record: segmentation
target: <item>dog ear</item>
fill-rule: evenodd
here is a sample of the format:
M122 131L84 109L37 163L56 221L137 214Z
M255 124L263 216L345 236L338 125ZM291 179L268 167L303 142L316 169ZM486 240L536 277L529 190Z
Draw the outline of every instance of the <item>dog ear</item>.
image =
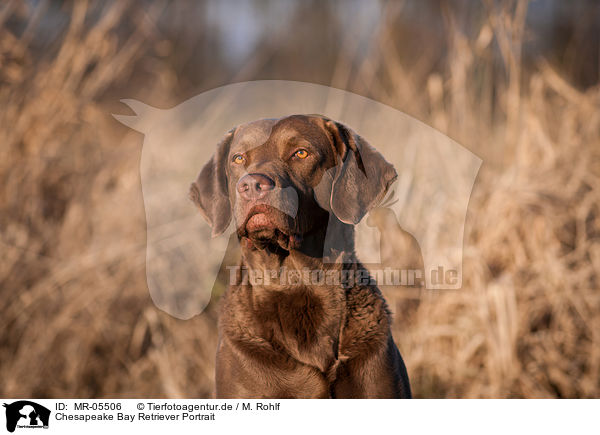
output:
M331 187L330 206L331 210L340 221L349 224L357 224L363 218L366 213L379 204L384 197L392 183L397 179L397 173L393 166L385 160L383 156L364 139L346 126L331 120L325 120L325 126L332 136L337 154L341 161L335 168Z
M235 130L232 128L218 144L216 151L202 169L197 178L190 186L189 197L198 207L203 215L212 227L212 236L214 237L223 233L228 227L232 217L231 206L227 183L226 165L230 146Z

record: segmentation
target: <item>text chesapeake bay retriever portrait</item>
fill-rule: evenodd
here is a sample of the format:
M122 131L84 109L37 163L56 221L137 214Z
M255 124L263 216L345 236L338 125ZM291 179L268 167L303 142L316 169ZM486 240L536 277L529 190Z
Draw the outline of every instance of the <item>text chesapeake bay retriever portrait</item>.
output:
M221 301L216 369L216 395L220 398L411 398L411 393L406 368L392 337L390 312L381 293L372 280L356 279L369 273L356 257L354 245L354 227L369 211L380 203L397 176L395 169L371 146L348 127L320 115L294 115L278 119L264 119L238 126L227 133L190 187L190 196L212 227L213 235L222 234L233 220L241 246L241 266L234 282L230 284ZM243 270L260 279L246 279ZM293 273L301 279L289 279Z

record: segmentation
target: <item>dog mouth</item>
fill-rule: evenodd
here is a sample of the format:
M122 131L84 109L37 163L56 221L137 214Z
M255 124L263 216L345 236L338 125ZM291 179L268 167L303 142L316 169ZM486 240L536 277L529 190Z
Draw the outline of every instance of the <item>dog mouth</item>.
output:
M279 221L290 220L290 218L271 206L264 204L260 204L251 208L247 214L243 223L238 229L238 236L248 239L249 246L257 249L274 248L280 248L287 251L299 248L302 241L302 236L294 231L290 222L286 222L288 226Z
M272 220L264 213L255 213L247 219L245 226L247 232L251 233L263 230L274 229L276 227Z

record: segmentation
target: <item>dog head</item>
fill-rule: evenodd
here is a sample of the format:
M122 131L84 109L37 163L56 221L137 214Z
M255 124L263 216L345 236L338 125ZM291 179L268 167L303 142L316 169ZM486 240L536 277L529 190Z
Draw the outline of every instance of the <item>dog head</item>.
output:
M190 196L212 227L213 236L224 233L233 217L239 237L247 239L252 246L259 247L272 244L286 250L299 248L305 235L327 224L331 215L345 224L357 224L366 213L380 202L397 175L392 165L362 138L346 126L319 115L295 115L284 118L260 120L239 126L229 131L217 146L216 152L202 169L190 188Z

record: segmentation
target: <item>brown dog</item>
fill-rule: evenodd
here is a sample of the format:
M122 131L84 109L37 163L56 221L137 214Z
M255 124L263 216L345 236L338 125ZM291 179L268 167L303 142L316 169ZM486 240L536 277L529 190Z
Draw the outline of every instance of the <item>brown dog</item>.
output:
M234 218L241 246L242 264L222 301L216 368L216 395L225 398L407 398L411 396L407 372L390 330L390 314L383 297L354 254L354 225L383 198L397 175L392 166L369 144L345 126L321 116L294 115L280 119L261 120L237 127L227 134L190 188L190 196L212 226L214 236L223 233Z

